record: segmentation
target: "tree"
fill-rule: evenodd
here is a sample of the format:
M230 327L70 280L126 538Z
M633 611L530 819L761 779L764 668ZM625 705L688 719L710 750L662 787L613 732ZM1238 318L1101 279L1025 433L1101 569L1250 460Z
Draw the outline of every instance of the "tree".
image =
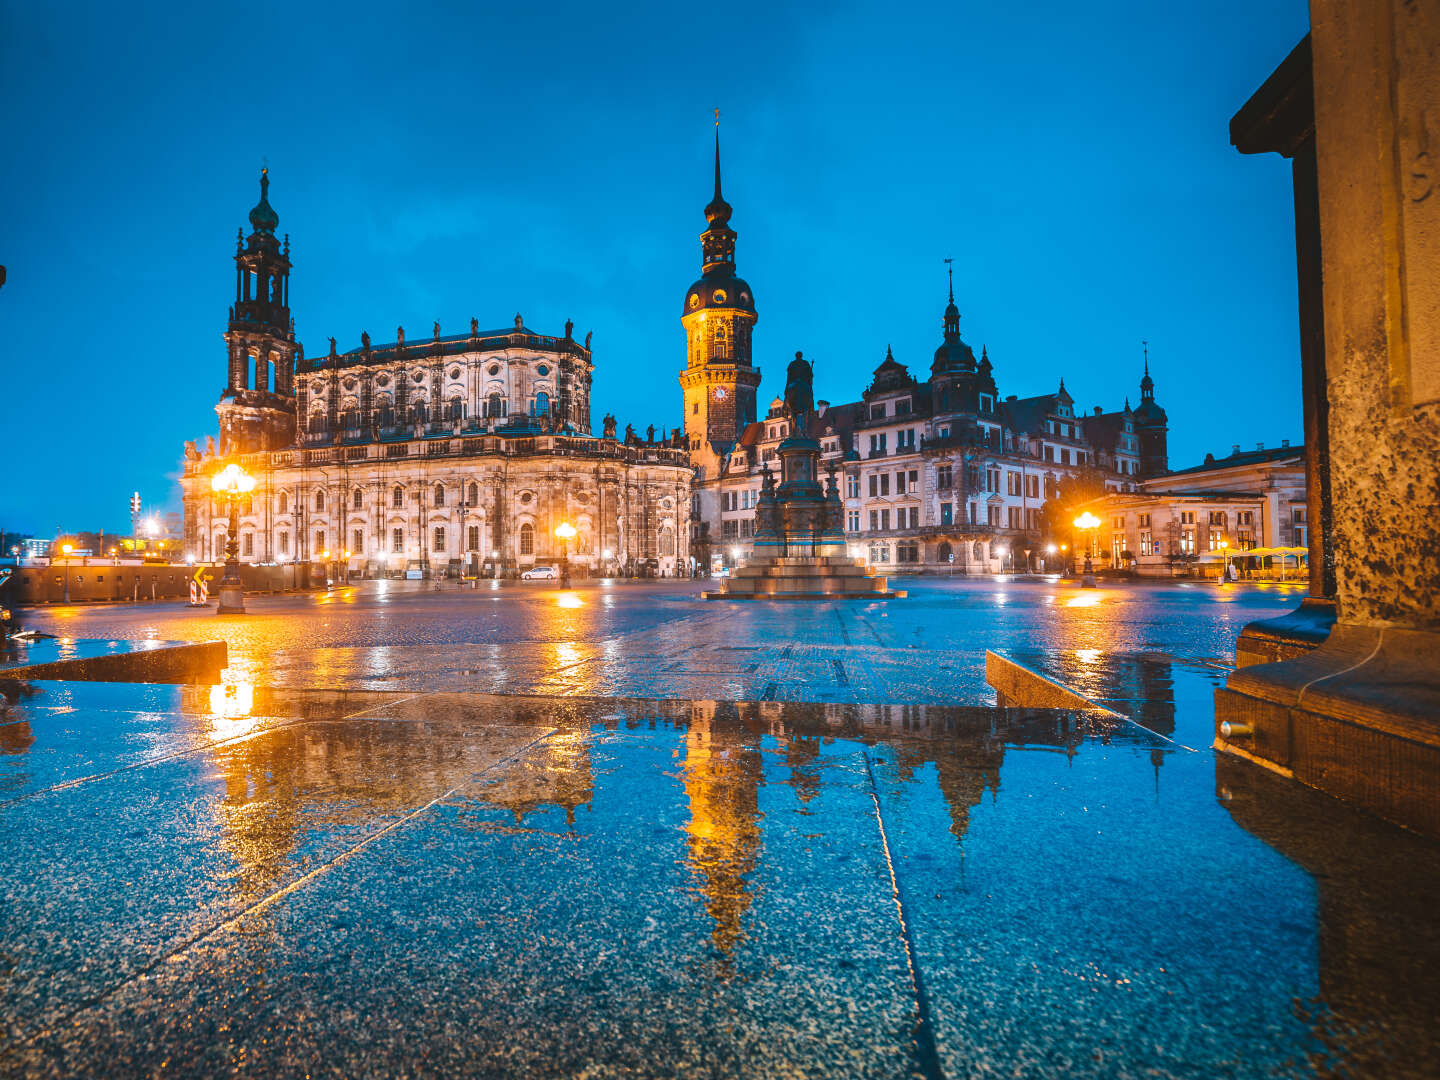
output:
M1105 473L1094 467L1084 466L1076 469L1073 474L1060 476L1051 497L1043 504L1040 514L1042 532L1048 542L1068 542L1073 530L1073 521L1082 506L1103 497L1108 493L1105 483Z

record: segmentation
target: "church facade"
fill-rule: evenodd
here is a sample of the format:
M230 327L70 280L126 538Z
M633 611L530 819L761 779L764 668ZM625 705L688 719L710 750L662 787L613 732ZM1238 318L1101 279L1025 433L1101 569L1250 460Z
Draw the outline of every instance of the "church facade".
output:
M688 573L691 470L686 449L670 440L617 435L615 419L606 416L599 437L591 433L590 390L594 367L590 337L577 341L568 322L562 336L537 333L518 315L502 329L484 329L472 318L468 332L411 339L398 327L393 342L376 345L362 332L359 347L341 353L332 337L327 355L310 359L296 340L289 305L289 239L277 241L278 216L268 202L268 174L262 173L260 203L250 212L251 235L237 238L235 295L226 335L228 380L217 407L220 440L186 444L183 478L187 549L199 561L223 560L229 512L210 492L210 476L232 460L256 478L256 489L242 505L238 541L242 562L325 564L368 576L447 576L510 573L563 558L593 574ZM554 534L561 522L574 526L575 537L563 543Z

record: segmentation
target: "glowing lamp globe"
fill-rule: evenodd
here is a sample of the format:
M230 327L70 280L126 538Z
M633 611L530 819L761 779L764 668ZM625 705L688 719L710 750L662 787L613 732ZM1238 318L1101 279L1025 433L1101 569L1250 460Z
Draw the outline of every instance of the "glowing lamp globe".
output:
M254 489L256 482L254 478L235 463L231 463L212 476L212 488L216 493L231 497L246 493Z

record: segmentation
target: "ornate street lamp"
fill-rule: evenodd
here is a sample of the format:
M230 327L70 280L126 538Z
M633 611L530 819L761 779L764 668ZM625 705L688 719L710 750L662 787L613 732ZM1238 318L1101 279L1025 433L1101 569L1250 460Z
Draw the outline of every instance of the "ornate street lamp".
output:
M1082 579L1082 587L1096 587L1091 554L1093 531L1099 527L1101 523L1100 519L1088 511L1085 511L1073 521L1074 526L1081 531L1086 540L1086 550L1084 564L1084 575Z
M561 587L565 589L571 588L571 581L568 560L568 540L578 535L575 527L568 522L562 521L554 530L556 536L561 537L562 547Z
M217 613L244 613L243 588L238 562L239 500L255 488L256 481L237 464L231 463L212 476L212 490L227 501L228 517L225 571L219 585L219 597Z

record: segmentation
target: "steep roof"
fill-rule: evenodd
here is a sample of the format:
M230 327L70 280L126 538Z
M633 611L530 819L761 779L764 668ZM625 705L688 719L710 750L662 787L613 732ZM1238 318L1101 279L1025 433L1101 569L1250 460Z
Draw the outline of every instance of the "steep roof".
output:
M1000 403L1002 422L1013 431L1027 434L1042 431L1045 419L1056 413L1057 395L1049 394L1026 398L1008 399Z

